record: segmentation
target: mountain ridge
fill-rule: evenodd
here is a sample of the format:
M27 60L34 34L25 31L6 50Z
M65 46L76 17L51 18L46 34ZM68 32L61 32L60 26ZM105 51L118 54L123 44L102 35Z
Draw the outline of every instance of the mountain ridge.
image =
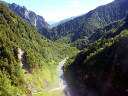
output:
M25 6L21 6L14 3L10 4L11 3L7 3L1 0L0 2L6 4L11 10L17 14L23 19L27 22L35 26L39 29L42 29L40 28L45 27L50 28L50 26L45 20L42 16L38 15L36 15L36 13L27 9Z
M41 32L41 28L38 32L45 36L49 39L56 42L61 43L67 44L76 45L75 47L79 48L77 49L83 49L76 46L80 44L78 43L86 43L86 42L91 35L96 32L97 29L115 21L125 18L127 14L128 6L127 7L128 2L127 0L123 0L122 2L121 0L117 2L115 1L114 1L111 3L97 7L96 9L92 10L86 14L69 21L51 29L52 30L47 30L47 32ZM44 30L43 27L42 30ZM78 41L78 42L75 41L79 40ZM83 39L85 40L82 40ZM77 44L74 44L75 43Z

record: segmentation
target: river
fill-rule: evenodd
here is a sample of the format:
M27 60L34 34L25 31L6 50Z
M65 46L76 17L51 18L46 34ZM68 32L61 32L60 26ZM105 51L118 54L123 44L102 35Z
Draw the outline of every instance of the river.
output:
M59 64L56 69L56 73L58 76L60 80L60 88L58 88L65 91L67 96L99 96L96 91L94 91L91 89L85 86L84 88L78 88L74 90L75 89L71 90L70 90L64 78L63 70L63 66L65 62L66 62L68 58L66 58L60 62L59 63Z
M63 66L65 62L66 62L68 58L66 58L60 62L59 63L59 64L56 69L56 74L58 75L60 82L60 89L64 90L65 91L67 96L72 96L70 93L69 89L66 82L64 78L63 70Z

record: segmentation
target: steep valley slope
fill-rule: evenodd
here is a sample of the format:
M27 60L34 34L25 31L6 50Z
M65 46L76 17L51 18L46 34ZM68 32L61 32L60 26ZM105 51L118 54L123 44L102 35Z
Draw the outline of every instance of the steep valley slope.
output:
M89 45L90 46L86 48L78 54L73 56L70 58L68 60L64 66L64 73L67 81L73 90L78 90L74 92L75 94L80 93L78 96L85 96L86 93L82 90L84 90L83 88L87 86L88 87L98 92L100 96L128 96L128 71L128 46L128 16L123 20L121 21L124 22L119 25L121 26L114 29L111 29L108 27L104 27L106 30L106 28L110 29L108 32L103 32L107 34L105 34L97 41ZM111 26L111 25L112 24L108 25ZM114 24L113 22L112 25Z
M35 27L27 23L23 20L15 13L10 10L6 5L0 3L0 95L3 96L18 96L16 95L23 96L31 96L32 92L36 92L46 90L51 87L56 86L58 86L57 76L56 75L55 70L57 66L59 61L66 57L76 53L78 51L77 49L72 47L72 48L65 45L58 44L49 40L42 35L40 35L37 31ZM19 48L23 50L24 50L24 60L25 58L23 65L24 67L27 72L23 72L22 69L21 65L22 65L18 55L20 53L18 50Z
M0 3L0 96L31 96L33 92L33 94L44 92L44 96L48 93L50 89L58 88L58 78L55 72L56 67L61 60L67 57L70 57L61 69L64 70L64 75L69 87L74 95L72 96L92 96L84 89L88 88L99 94L101 96L128 96L128 47L128 17L127 13L128 9L128 0L116 0L111 3L99 7L82 16L77 17L74 19L59 25L51 29L50 30L49 25L44 21L43 17L38 16L34 13L32 11L28 11L25 7L21 7L15 4L4 4ZM34 21L38 19L42 21L38 21L42 26L35 26L39 24ZM56 96L60 96L61 92L55 91ZM80 52L76 49L82 49ZM42 25L42 22L46 23L46 24ZM28 23L24 22L25 19ZM76 46L74 47L68 47L70 46ZM39 29L37 33L37 28Z
M78 48L78 49L82 49L88 46L88 42L89 42L88 38L100 28L107 25L108 24L118 20L120 20L126 17L128 9L128 0L116 0L106 5L100 6L93 10L92 10L84 15L77 17L74 19L59 25L58 26L51 29L43 28L38 31L40 33L45 36L49 39L53 41L54 41L65 44L70 44L70 46L74 46Z

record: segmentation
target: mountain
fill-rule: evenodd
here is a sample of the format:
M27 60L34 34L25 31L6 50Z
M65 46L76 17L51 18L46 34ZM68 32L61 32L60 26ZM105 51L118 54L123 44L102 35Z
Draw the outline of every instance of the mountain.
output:
M39 34L40 33L45 36L49 39L56 42L70 44L77 47L78 49L82 49L83 48L79 48L79 43L87 45L85 44L88 42L88 38L94 33L98 30L97 29L107 25L108 24L118 20L120 20L127 16L128 5L127 7L128 1L126 0L115 0L117 1L113 1L113 2L106 5L100 6L97 8L91 11L86 14L69 21L57 26L58 27L51 28L53 29L46 31L48 32L40 32L45 29L43 29L43 28L39 30Z
M37 31L36 27L33 26L28 23L27 23L22 19L15 13L10 10L5 4L0 3L0 96L31 96L33 92L39 91L43 91L54 86L57 86L58 83L57 78L55 71L59 61L68 56L77 52L78 52L76 48L70 47L69 47L65 45L58 44L49 40L45 37L44 36L39 34Z
M108 25L108 26L103 27L101 32L106 33L99 38L96 39L99 40L89 45L89 46L79 53L78 54L71 57L69 59L64 66L64 71L65 77L68 83L75 92L76 95L74 96L79 96L78 93L82 93L81 94L80 96L85 96L85 94L89 94L85 91L86 86L90 88L95 90L99 95L100 96L128 96L128 90L127 92L128 86L128 81L127 83L128 77L128 58L128 32L128 15L125 19L118 21ZM96 37L99 36L98 34ZM113 27L113 28L111 27L112 25Z
M98 40L106 34L110 34L108 33L111 32L113 30L118 29L116 28L120 27L120 25L124 24L124 21L123 20L120 20L116 21L105 26L100 28L87 39L80 39L71 44L71 46L77 46L77 48L82 49L88 47L88 45Z
M6 4L11 10L17 14L23 19L27 22L35 26L39 29L42 29L40 28L45 27L50 28L50 26L45 20L43 17L38 15L32 11L29 11L25 6L21 6L14 3L10 4L11 3L7 3L5 2L0 0L0 2Z
M54 24L58 22L56 21L49 21L48 23L52 28L52 24Z
M71 20L75 18L76 17L71 17L66 19L65 19L58 22L51 23L50 25L51 27L55 27L66 22Z

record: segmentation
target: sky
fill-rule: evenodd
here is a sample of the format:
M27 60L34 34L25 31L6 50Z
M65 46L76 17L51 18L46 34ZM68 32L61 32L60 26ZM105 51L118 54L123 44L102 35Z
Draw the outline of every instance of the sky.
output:
M82 14L84 14L90 11L91 10L95 9L97 7L111 2L115 0L2 0L8 3L15 3L21 6L25 6L28 10L34 11L37 15L40 15L44 17L44 18L47 22L54 21L58 21L74 16L78 16Z

